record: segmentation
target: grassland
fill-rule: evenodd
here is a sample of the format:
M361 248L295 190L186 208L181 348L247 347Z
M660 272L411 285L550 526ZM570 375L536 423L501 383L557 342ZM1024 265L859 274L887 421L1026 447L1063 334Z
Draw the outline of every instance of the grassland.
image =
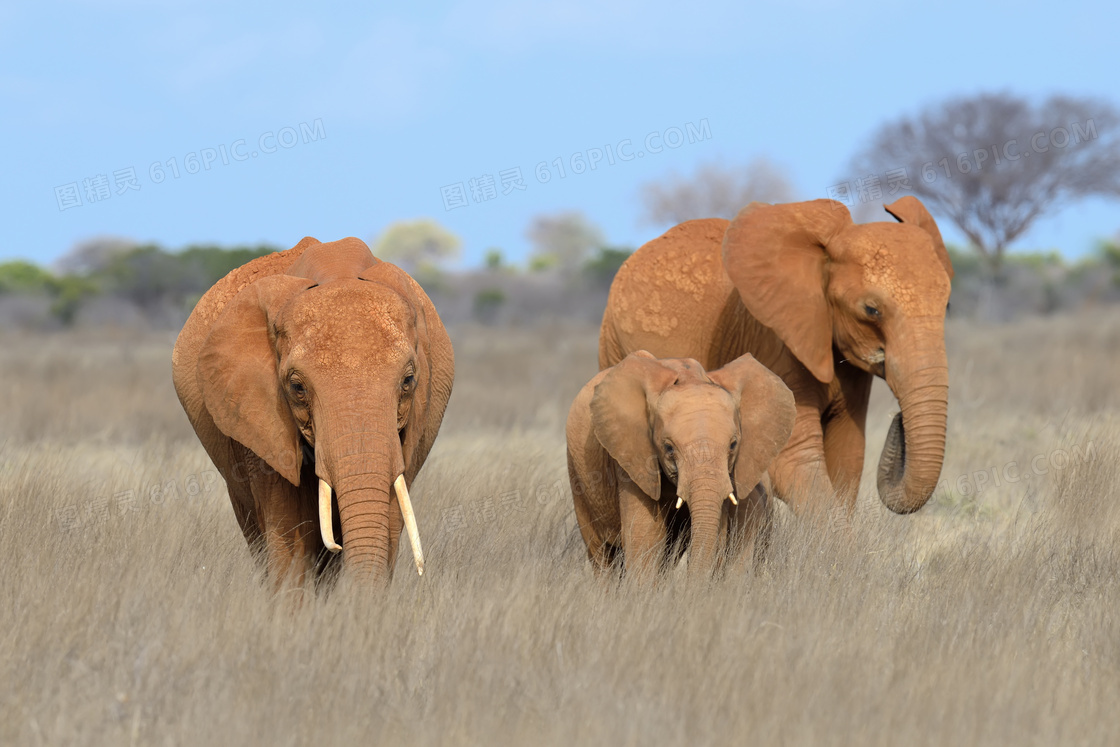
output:
M869 421L867 475L851 533L812 529L780 508L770 560L756 572L697 587L677 574L655 588L617 587L592 578L576 528L566 481L562 425L572 396L595 371L596 330L581 327L526 331L453 329L459 374L443 430L413 492L429 570L418 579L403 551L392 588L378 595L342 582L329 593L270 593L239 534L223 488L182 414L170 383L171 336L0 335L0 368L7 402L0 425L0 743L5 744L459 744L1000 744L1104 744L1120 742L1120 466L1120 314L1096 312L995 327L952 321L947 330L952 383L944 485L922 512L905 518L888 514L874 495L873 470L895 403L877 382Z

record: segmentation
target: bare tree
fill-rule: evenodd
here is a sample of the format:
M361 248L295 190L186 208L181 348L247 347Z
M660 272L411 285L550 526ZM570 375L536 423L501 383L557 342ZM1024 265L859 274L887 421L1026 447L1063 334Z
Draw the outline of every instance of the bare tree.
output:
M645 221L655 225L675 224L691 219L720 217L730 219L744 206L754 201L776 203L794 200L794 190L789 180L778 166L767 159L759 157L745 167L729 167L717 162L701 164L693 176L685 177L673 172L666 180L646 183L641 190Z
M139 244L131 239L114 236L100 236L78 242L64 255L54 262L56 269L63 274L90 274L103 270L115 259L136 248Z
M428 219L419 219L414 221L401 221L390 224L374 243L373 252L375 256L399 265L408 272L430 272L435 270L439 264L457 256L461 245L460 238L434 220Z
M908 190L925 202L930 211L953 222L984 257L991 271L998 272L1006 247L1023 234L1040 216L1058 211L1073 202L1094 195L1120 197L1120 114L1105 101L1056 95L1038 105L1009 94L984 94L972 97L955 98L881 126L866 148L852 159L857 194L889 202Z
M593 249L603 246L604 240L601 230L587 219L580 211L570 211L553 215L544 215L535 217L527 230L527 235L533 247L532 264L537 267L557 266L566 273L572 273L579 269L586 258Z

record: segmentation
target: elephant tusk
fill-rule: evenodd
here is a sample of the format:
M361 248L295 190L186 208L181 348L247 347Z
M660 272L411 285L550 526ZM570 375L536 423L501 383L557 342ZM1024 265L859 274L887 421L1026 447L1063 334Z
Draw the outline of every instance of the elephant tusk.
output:
M729 494L728 498L734 506L738 506L738 501L734 493L734 492L729 493Z
M319 520L322 540L325 547L332 553L336 553L342 550L341 546L336 543L334 539L332 517L332 489L325 480L319 479Z
M422 576L424 568L423 554L416 521L403 472L396 480L393 486L397 496L411 545L418 574Z
M678 497L675 508L679 510L681 507L683 503L683 497Z

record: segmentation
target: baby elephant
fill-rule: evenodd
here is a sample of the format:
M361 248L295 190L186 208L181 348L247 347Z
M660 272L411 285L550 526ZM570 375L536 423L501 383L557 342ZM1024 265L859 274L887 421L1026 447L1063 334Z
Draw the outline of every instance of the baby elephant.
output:
M786 444L794 424L794 397L782 380L747 354L715 371L707 372L693 359L656 359L647 351L637 351L596 376L577 394L567 421L568 468L579 528L597 572L608 568L620 555L625 572L643 576L669 567L688 548L690 577L713 573L728 559L747 558L770 525L770 505L760 481L770 462Z

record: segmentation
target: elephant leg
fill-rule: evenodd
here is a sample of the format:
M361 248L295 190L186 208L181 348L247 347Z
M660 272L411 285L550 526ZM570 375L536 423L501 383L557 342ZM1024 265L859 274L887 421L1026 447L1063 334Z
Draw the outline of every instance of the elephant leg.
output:
M227 490L236 518L250 548L259 549L262 536L262 530L253 509L254 503L252 492L247 481L239 481L227 477Z
M849 515L854 511L863 470L865 443L863 423L857 423L847 411L842 411L830 419L826 424L824 430L824 446L828 474L841 504Z
M617 480L614 475L617 467L600 446L588 454L579 456L568 453L568 470L578 527L587 548L588 555L597 573L608 570L615 561L620 540L620 523L618 509Z
M250 484L251 472L259 460L251 451L218 431L208 413L203 411L192 423L205 450L226 483L228 496L239 526L251 550L255 553L261 549L262 539L262 529L254 510L255 504Z
M745 570L755 564L763 561L769 546L772 523L771 508L767 491L761 483L746 496L738 498L738 506L728 504L729 512L728 533L728 569L732 572Z
M664 567L666 558L666 544L668 536L665 516L658 502L654 501L630 480L619 485L619 505L621 524L621 534L626 574L645 580L653 578Z
M220 463L215 460L227 484L227 492L236 518L250 548L255 552L262 549L263 530L255 509L255 502L250 482L252 472L251 467L259 461L252 452L228 438L228 442L222 456L228 455L228 459L222 459Z
M302 498L300 489L275 472L259 470L251 476L250 485L263 537L268 573L277 589L288 583L302 586L314 559L322 549L315 503Z
M618 532L607 533L602 523L595 521L587 504L579 497L575 498L575 511L579 530L586 546L589 559L592 563L594 570L598 573L608 570L617 555L616 546L607 537L612 537L617 541Z
M836 365L836 378L832 388L833 400L827 412L823 430L825 457L829 476L841 504L850 516L855 507L864 466L865 444L865 425L870 392L873 379L872 375L854 368L849 364L841 363Z
M823 514L827 515L835 505L832 485L828 472L824 451L824 441L820 410L812 405L804 405L799 402L796 406L797 412L793 431L787 444L774 460L769 470L776 495L790 506L794 513L799 516Z

